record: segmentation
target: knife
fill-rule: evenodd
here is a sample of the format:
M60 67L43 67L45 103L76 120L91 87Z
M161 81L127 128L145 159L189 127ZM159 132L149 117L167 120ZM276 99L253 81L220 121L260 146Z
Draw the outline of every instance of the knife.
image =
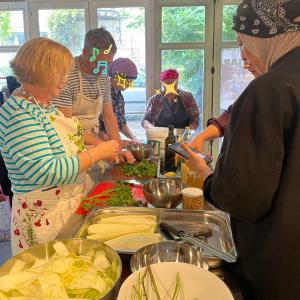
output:
M143 180L129 179L127 180L121 180L117 181L120 182L124 184L127 184L135 186L140 186L142 185L147 181Z
M163 223L160 223L160 228L165 231L179 237L183 240L187 241L199 247L208 252L212 255L222 259L226 261L226 262L233 263L237 261L236 257L232 255L219 250L207 244L199 239L195 238L192 236L185 233L184 231L177 228L165 222L161 222Z

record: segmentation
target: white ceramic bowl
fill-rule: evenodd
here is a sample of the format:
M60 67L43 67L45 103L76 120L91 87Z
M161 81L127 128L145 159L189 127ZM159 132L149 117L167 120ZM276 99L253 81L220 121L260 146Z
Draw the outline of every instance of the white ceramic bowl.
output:
M208 271L192 265L184 263L165 262L165 263L152 264L151 269L156 281L157 286L162 300L171 300L175 285L176 275L179 274L182 285L177 300L195 300L193 299L202 300L202 299L209 300L234 300L234 299L230 291L223 281ZM130 300L133 286L137 284L139 277L142 277L145 271L145 267L130 275L124 282L119 292L117 300ZM148 299L156 299L155 295L151 287L149 276L147 276L144 282L147 294L149 294Z

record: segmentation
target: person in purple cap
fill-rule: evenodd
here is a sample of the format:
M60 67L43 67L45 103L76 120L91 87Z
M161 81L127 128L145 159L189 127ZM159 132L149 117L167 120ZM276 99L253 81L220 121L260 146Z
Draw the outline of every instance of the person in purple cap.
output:
M137 137L135 135L130 129L127 124L125 116L125 102L123 97L122 92L132 85L138 74L136 64L128 58L118 58L108 65L108 76L110 77L111 87L111 94L113 110L117 120L118 124L119 131L125 135L126 137L135 142L139 142ZM100 137L106 140L108 137L106 133L105 125L102 118L102 115L100 115L99 120L100 128L101 132Z
M196 171L204 181L203 189L205 198L217 207L230 214L233 233L238 253L238 261L229 267L238 280L245 300L293 300L300 299L300 203L299 199L300 191L299 179L300 175L300 0L243 0L238 6L234 19L233 29L241 41L245 55L262 62L266 65L265 73L251 82L233 106L230 123L226 131L221 151L213 174L200 156L194 154L186 144L181 146L190 154L189 167Z

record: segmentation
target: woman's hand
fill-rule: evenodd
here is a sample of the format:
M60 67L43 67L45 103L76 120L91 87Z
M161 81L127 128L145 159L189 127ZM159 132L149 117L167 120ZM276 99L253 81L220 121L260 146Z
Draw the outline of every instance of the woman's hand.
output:
M127 161L129 163L133 163L135 159L134 158L131 152L127 150L123 151L122 150L119 154L119 160L122 162Z
M111 141L103 142L100 144L96 145L98 152L99 150L99 159L103 160L107 160L112 159L116 162L118 163L119 161L118 154L120 150L120 146L118 142L115 140L109 140Z
M190 170L192 170L196 172L198 176L200 176L203 180L204 181L212 172L210 168L207 165L205 161L202 157L191 150L189 146L185 144L182 144L180 145L184 151L186 151L189 156L189 158L186 162Z

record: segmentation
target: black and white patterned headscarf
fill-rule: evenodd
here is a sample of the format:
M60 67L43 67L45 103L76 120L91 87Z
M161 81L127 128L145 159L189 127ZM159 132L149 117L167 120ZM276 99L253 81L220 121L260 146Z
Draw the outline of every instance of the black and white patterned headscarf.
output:
M249 36L261 38L270 38L284 33L300 31L300 0L243 0L238 6L236 14L233 18L233 30Z

